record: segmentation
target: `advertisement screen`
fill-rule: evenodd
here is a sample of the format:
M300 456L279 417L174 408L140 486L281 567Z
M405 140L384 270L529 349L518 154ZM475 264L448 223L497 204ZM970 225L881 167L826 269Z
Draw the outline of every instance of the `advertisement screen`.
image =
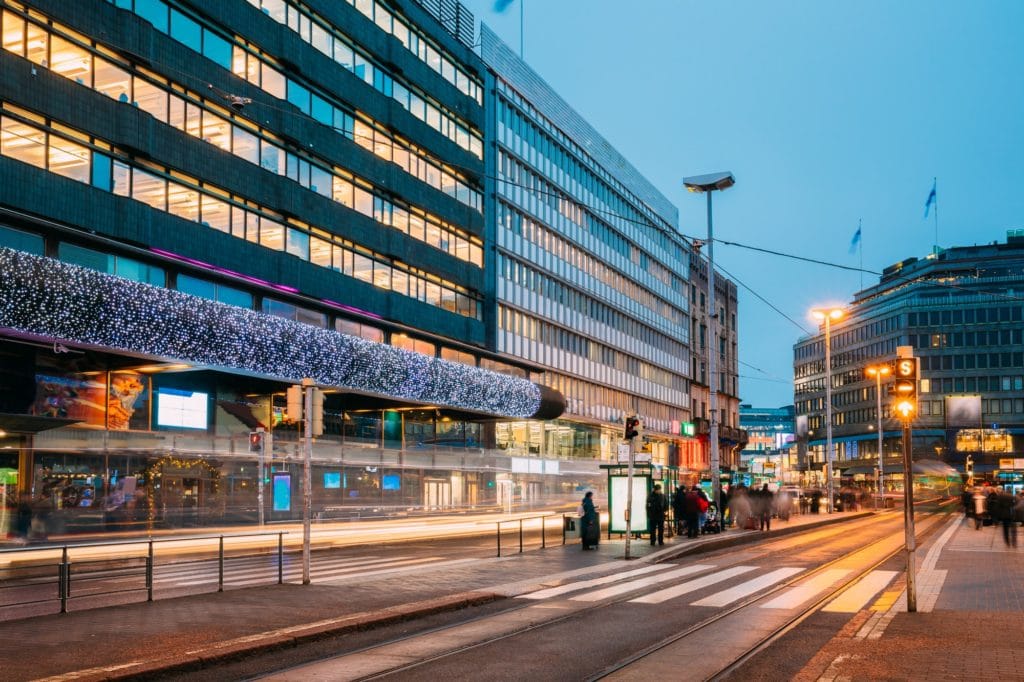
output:
M157 426L202 429L208 429L208 394L179 389L161 388L157 392Z
M324 472L324 488L329 489L341 489L341 472Z
M627 501L628 477L612 475L610 479L609 501L610 505L610 532L625 532L626 528L625 513ZM648 528L646 513L646 500L650 477L634 475L633 480L633 489L631 523L631 531L640 533L647 532Z
M401 490L401 479L399 474L386 474L382 476L382 490Z
M273 503L272 510L276 512L286 512L291 510L291 475L287 473L274 473L272 483L272 493Z

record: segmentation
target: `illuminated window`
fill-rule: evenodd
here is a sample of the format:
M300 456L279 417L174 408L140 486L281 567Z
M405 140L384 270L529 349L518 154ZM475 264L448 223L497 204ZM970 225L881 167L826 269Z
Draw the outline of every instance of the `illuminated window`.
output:
M277 222L266 218L262 218L260 229L260 245L273 250L280 251L284 251L284 226Z
M90 182L90 149L56 136L50 136L49 159L49 168L52 172L86 183Z
M128 72L103 59L95 58L94 69L94 89L117 101L128 102L131 78Z
M51 47L50 68L58 74L76 82L91 87L92 85L92 56L84 49L58 36L51 36Z
M0 117L0 154L42 168L46 168L46 134L37 128L23 124L9 117Z
M373 283L373 261L367 257L357 253L353 259L353 270L352 274L355 278L368 283Z
M198 193L195 189L171 181L168 186L168 206L167 210L172 214L190 221L198 221L199 217L199 197Z
M230 232L230 211L231 207L228 203L207 195L202 195L201 200L201 222L205 225L223 232Z
M4 50L11 52L20 56L25 56L25 20L10 11L4 10L0 19L0 33L2 33L2 46Z

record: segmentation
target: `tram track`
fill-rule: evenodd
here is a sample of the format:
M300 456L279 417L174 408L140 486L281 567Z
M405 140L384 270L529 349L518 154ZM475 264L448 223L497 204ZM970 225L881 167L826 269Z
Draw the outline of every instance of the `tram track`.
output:
M539 622L490 636L400 665L356 678L362 680L374 680L409 672L483 647L567 622L585 615L592 616L595 611L612 607L634 597L636 591L630 591L615 598ZM878 544L887 538L888 534L855 550L842 552L839 556L815 568L804 571L786 582L690 627L643 650L601 671L588 679L601 679L687 636L691 635L728 616L837 563ZM883 523L889 519L872 516L842 528L814 529L801 542L797 536L761 543L756 553L747 553L733 561L718 566L716 570L723 570L759 559L765 559L777 553L782 545L788 551L813 545L818 549L827 549L838 536L846 537L852 530L869 527L874 523ZM530 604L480 616L455 623L433 628L343 654L342 657L373 653L383 647L400 644L419 637L442 636L448 631L481 623L498 615L508 615L535 606ZM843 589L856 582L866 572L862 572L842 585Z

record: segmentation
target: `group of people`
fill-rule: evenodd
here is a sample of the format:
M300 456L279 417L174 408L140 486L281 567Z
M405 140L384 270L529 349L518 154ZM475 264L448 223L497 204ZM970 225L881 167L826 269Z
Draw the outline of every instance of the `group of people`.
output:
M770 531L771 519L777 513L775 495L769 488L768 484L763 484L762 488L751 491L744 485L738 485L733 488L729 504L729 513L739 529L758 529L764 531Z
M1017 543L1016 523L1024 524L1024 489L1015 495L1001 487L983 486L971 488L965 486L961 498L966 521L973 518L976 530L986 525L999 523L1002 527L1004 543L1010 547L1016 547Z

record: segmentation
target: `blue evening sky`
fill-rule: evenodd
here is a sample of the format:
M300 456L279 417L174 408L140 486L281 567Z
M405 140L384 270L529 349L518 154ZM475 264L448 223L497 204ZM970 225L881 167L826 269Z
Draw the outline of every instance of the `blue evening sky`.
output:
M705 2L677 0L513 0L503 13L495 12L495 0L461 0L517 53L520 46L520 2L525 2L525 61L679 208L682 231L690 237L706 237L705 199L682 190L682 177L729 169L736 175L736 186L713 197L715 238L854 267L876 271L906 258L927 256L936 238L933 216L924 219L925 201L937 176L938 242L944 248L1005 240L1007 229L1024 228L1024 2L1017 0L850 2L812 0ZM743 402L764 408L792 404L792 344L805 332L752 295L751 289L809 331L815 327L807 312L815 306L847 303L861 286L862 274L716 244L715 265L740 284L740 391ZM859 219L863 222L862 253L849 253ZM863 274L864 287L878 281L876 275Z

